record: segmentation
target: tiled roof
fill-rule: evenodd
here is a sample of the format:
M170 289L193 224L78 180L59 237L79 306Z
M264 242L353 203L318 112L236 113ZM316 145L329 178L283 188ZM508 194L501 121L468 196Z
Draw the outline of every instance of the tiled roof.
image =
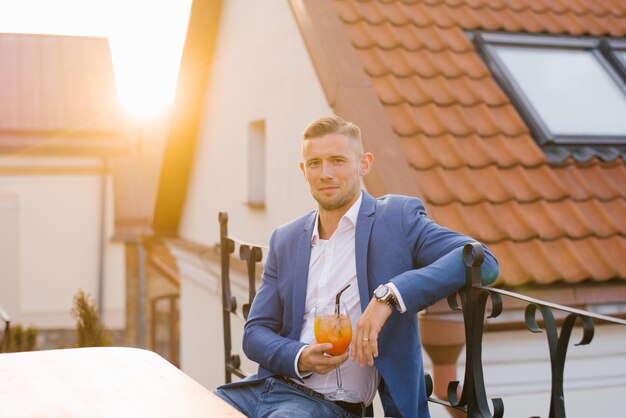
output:
M585 164L570 158L557 165L552 164L530 135L528 128L477 53L464 31L476 30L621 37L626 36L626 2L619 0L432 0L415 1L334 0L333 4L397 137L415 176L409 180L417 183L431 215L440 223L473 236L489 245L501 262L500 284L514 286L529 283L548 284L557 282L604 281L616 278L626 279L626 166L621 157L607 163L591 155Z
M59 153L81 153L124 152L127 145L122 133L123 129L110 52L107 40L103 38L26 34L2 33L0 37L0 152Z

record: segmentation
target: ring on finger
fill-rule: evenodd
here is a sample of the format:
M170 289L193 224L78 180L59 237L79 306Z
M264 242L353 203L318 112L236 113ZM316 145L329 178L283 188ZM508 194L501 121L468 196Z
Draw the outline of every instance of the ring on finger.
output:
M368 340L369 342L369 338L367 337L363 337L362 340L367 342Z

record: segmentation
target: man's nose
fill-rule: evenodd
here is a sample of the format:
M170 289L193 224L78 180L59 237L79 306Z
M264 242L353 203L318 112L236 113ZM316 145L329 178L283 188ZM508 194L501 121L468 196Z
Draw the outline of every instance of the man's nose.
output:
M328 178L332 178L332 172L331 165L327 162L322 162L321 167L321 177L326 179Z

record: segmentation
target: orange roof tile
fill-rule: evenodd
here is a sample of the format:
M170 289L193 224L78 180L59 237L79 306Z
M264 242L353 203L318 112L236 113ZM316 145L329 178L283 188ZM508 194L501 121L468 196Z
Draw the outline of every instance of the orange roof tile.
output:
M528 146L532 141L526 133L516 136L505 136L501 134L488 137L482 137L476 134L460 137L449 133L439 136L429 136L424 133L400 138L400 142L411 165L418 169L427 169L439 165L444 168L449 169L458 168L465 165L471 168L480 168L489 165L495 165L501 168L509 167L520 164L526 167L538 166L545 162L545 158L538 146Z
M449 78L440 75L430 78L423 78L416 75L399 78L390 73L380 77L372 78L374 84L382 84L376 88L380 93L382 102L387 105L394 105L406 102L413 106L418 106L433 102L439 106L448 106L457 104L467 107L483 104L493 107L508 105L508 99L490 77L472 81L469 77Z
M414 178L433 218L439 223L464 232L487 243L501 261L501 284L512 286L528 283L547 284L561 281L575 283L586 280L602 281L617 278L626 279L626 170L626 165L621 158L608 163L596 159L583 163L570 159L559 165L552 165L530 135L529 130L476 52L464 31L478 30L623 37L626 33L626 2L618 0L595 1L591 0L334 0L333 4L398 139L400 147L413 170Z
M626 264L622 261L626 252L626 238L622 236L614 236L606 239L591 237L579 240L573 240L565 238L553 241L544 241L537 239L525 242L516 242L506 241L490 245L491 249L501 261L500 270L501 270L500 281L505 283L509 286L515 286L529 283L550 284L559 281L577 283L586 280L606 281L612 279L626 277Z

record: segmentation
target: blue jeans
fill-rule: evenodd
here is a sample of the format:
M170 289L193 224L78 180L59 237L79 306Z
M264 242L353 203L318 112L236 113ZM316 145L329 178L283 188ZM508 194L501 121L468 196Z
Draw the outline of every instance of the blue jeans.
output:
M270 377L245 385L230 387L228 385L217 388L214 393L248 417L263 418L295 417L302 418L308 417L315 418L330 417L352 418L357 417L333 402L315 397L303 392L281 380L274 377Z

